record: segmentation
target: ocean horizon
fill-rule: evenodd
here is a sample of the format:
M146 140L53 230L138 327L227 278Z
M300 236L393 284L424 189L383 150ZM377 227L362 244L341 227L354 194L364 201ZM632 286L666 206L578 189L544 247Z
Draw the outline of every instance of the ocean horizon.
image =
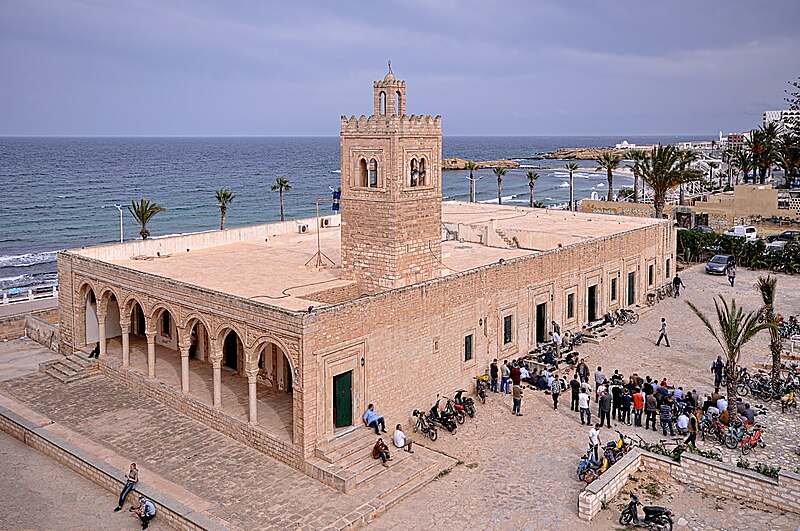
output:
M315 198L331 198L330 187L337 188L340 180L339 136L70 136L0 137L0 142L0 179L7 201L0 213L0 288L22 287L56 281L56 253L63 249L111 243L119 239L119 213L114 203L126 204L145 197L166 207L149 225L153 238L209 230L219 227L219 212L213 192L225 186L238 194L227 213L227 228L279 221L278 194L269 189L279 175L288 178L293 189L283 195L287 219L309 217L315 214ZM559 148L612 146L622 140L642 144L705 140L711 136L684 135L642 136L443 136L443 157L477 160L518 160L522 167L509 170L503 181L503 204L528 205L529 191L525 174L534 166L540 175L535 187L536 200L550 206L567 203L569 191L568 176L562 160L531 160ZM576 161L581 169L575 173L575 199L589 198L594 191L601 196L607 194L605 173L592 171L596 165L591 161ZM443 172L443 200L469 200L467 171L450 170ZM476 199L483 202L497 202L496 181L491 169L477 170ZM136 220L124 209L125 240L139 238ZM615 190L632 185L631 175L615 174Z

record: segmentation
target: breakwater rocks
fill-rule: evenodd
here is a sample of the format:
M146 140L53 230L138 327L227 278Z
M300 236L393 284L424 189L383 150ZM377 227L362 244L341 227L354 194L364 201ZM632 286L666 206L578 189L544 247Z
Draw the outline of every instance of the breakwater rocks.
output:
M624 149L620 149L609 147L601 147L597 148L561 148L551 153L546 154L541 158L548 159L581 160L595 160L602 156L603 153L611 153L626 158L630 150Z
M505 168L516 168L520 167L520 162L509 160L495 160L493 161L475 161L479 169L500 167ZM448 158L443 159L442 168L444 170L465 170L468 161L460 158Z

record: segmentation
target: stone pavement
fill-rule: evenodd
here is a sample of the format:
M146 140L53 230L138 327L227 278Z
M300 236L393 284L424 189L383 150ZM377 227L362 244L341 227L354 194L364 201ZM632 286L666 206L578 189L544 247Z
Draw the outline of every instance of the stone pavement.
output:
M18 340L0 342L0 381L8 380L22 376L37 371L40 363L58 359L63 357L28 339Z
M0 476L0 488L2 509L0 513L0 529L83 529L102 530L139 529L138 518L126 511L117 513L113 512L118 496L104 489L47 457L8 434L0 430L0 459L3 464L3 472ZM168 528L157 517L148 528L156 531Z

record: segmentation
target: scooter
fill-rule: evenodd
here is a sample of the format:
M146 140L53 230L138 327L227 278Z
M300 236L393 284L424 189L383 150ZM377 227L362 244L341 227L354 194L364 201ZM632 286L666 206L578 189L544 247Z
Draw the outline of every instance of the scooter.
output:
M429 437L431 441L435 441L438 437L437 429L435 423L431 421L430 416L426 416L423 412L415 409L413 412L413 416L417 418L417 422L413 430L415 432L419 431Z
M434 424L442 427L449 431L451 434L455 434L457 430L457 426L454 415L439 411L439 404L441 399L437 394L437 400L430 410L429 420Z
M455 404L463 407L465 411L470 417L474 417L475 413L474 400L470 397L464 397L463 393L467 392L464 389L460 389L455 392L454 399Z
M487 393L487 389L489 386L489 375L482 375L474 377L476 381L476 393L484 404L486 403Z
M643 506L644 519L639 521L637 505L642 505L638 498L635 494L631 494L631 500L626 508L621 513L619 520L620 525L632 525L636 527L644 527L661 531L671 531L673 526L673 522L672 518L673 514L671 510L667 508L659 506Z
M443 397L447 400L444 410L444 414L452 414L455 418L456 421L460 424L464 424L467 415L464 406L458 404L453 402L453 400L447 397Z

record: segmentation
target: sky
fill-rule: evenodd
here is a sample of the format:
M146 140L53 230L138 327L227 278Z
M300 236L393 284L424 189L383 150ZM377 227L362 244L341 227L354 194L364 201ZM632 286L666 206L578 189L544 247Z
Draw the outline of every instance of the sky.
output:
M788 81L800 77L800 1L796 0L668 0L441 0L321 1L0 0L0 135L338 135L341 115L372 114L372 81L384 77L390 59L396 76L407 81L408 114L442 114L444 135L614 135L709 134L747 130L760 124L763 110L782 108Z

